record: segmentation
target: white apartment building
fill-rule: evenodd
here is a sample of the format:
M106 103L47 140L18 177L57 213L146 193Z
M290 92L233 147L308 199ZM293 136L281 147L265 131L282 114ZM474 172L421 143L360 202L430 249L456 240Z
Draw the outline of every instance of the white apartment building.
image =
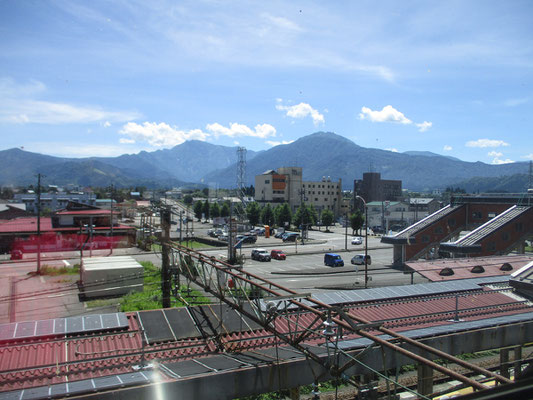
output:
M332 181L329 177L324 177L319 181L303 181L302 167L283 167L276 170L267 170L263 174L255 176L255 195L254 200L262 205L269 203L274 206L286 202L288 203L294 213L302 202L307 205L313 205L319 215L324 210L332 210L337 218L341 212L342 190L342 183L340 178L337 183Z

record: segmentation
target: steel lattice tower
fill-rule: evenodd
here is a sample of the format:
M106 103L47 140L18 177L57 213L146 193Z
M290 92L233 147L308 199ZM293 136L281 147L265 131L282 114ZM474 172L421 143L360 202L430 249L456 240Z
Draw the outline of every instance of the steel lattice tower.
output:
M245 147L238 147L237 152L238 157L237 168L237 183L238 195L244 208L246 205L245 197L246 175L246 151L247 151Z

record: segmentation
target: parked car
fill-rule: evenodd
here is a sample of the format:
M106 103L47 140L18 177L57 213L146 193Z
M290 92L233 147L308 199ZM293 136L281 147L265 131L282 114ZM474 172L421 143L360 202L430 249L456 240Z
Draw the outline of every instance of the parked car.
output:
M251 255L252 260L265 261L271 261L271 257L267 250L263 249L253 249Z
M270 254L271 258L274 259L281 260L285 260L287 255L280 250L272 250Z
M365 264L365 254L358 254L351 258L351 264L357 265L361 265ZM371 265L371 256L369 255L367 255L367 265Z
M237 242L241 240L242 238L242 242L245 243L254 243L257 241L257 237L254 235L248 234L244 234L246 235L238 235L236 236Z
M344 266L344 262L341 257L340 255L333 253L326 253L324 256L324 264L327 266L335 267L340 266Z
M362 237L356 236L358 237L353 237L351 241L351 244L354 245L360 245L364 242L363 241Z
M300 235L298 233L286 232L282 237L283 242L295 242L297 238L299 238Z
M23 253L22 251L17 249L18 250L12 250L11 252L10 259L13 260L19 260L23 258Z
M282 236L283 236L285 232L283 231L278 230L275 234L274 237L277 238L282 238Z

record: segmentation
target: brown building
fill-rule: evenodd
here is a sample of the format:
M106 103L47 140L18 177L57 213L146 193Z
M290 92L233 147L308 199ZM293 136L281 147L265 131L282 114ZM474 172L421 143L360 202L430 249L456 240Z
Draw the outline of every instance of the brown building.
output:
M381 180L381 173L371 172L363 173L363 180L354 180L354 193L360 196L368 203L374 201L396 201L402 198L402 181L398 180Z

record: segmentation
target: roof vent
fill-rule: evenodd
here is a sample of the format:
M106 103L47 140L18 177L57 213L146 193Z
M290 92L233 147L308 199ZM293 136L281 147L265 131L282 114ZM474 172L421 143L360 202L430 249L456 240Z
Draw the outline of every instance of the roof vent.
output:
M512 265L508 263L504 263L500 268L501 271L509 271L513 270L513 269Z
M477 265L472 268L470 272L473 273L484 273L485 271L484 267L480 265Z
M452 268L446 267L447 268L443 268L439 273L440 276L449 276L454 275L454 272Z

